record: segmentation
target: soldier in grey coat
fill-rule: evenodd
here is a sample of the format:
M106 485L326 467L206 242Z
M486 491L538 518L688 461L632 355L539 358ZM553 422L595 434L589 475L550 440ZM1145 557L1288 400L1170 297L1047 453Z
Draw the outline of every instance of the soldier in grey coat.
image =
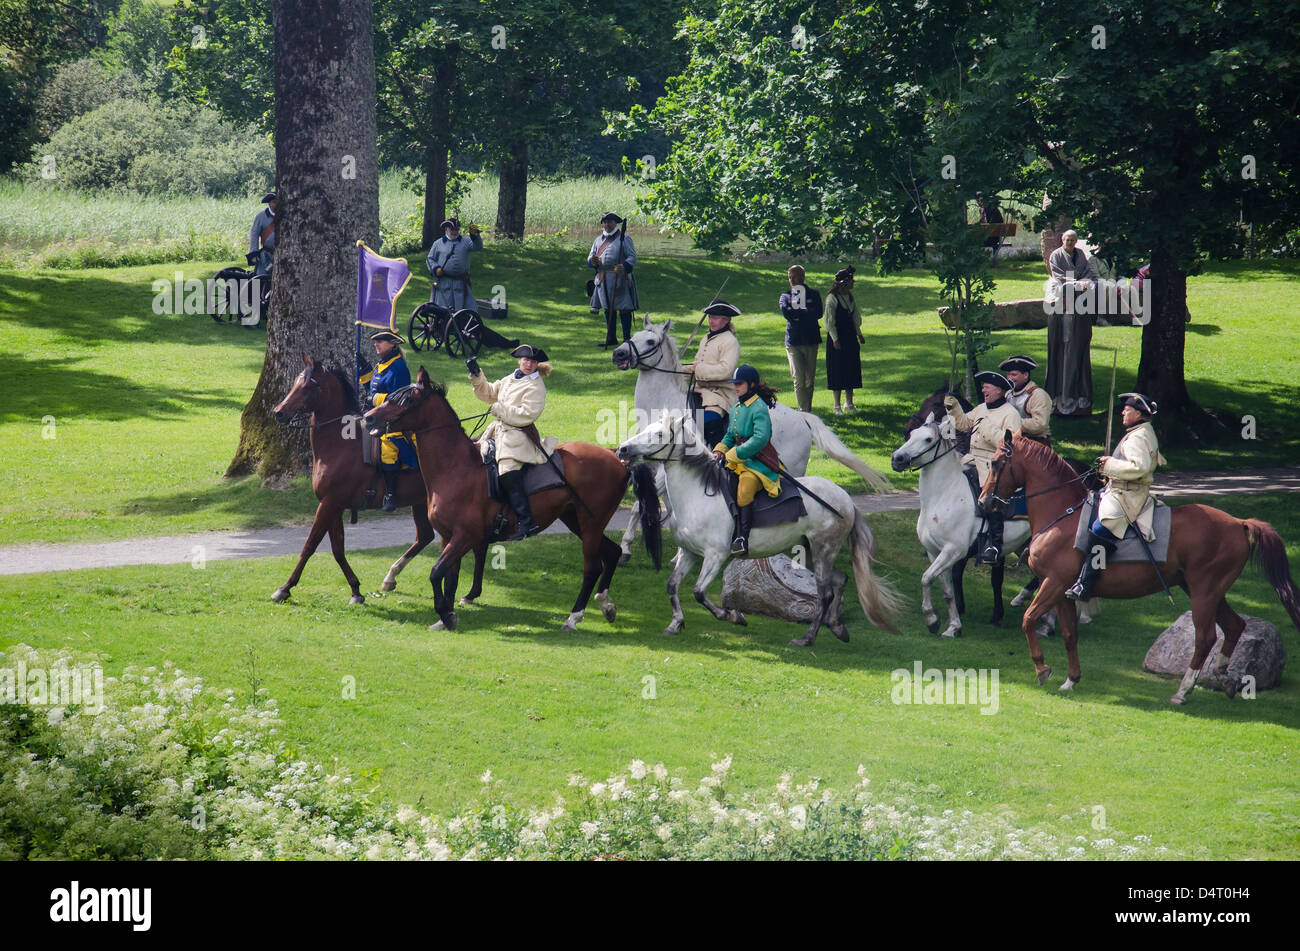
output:
M606 317L606 337L602 349L617 345L618 341L615 335L614 312L617 311L621 326L623 343L629 339L633 311L639 307L635 281L632 274L637 258L633 242L620 227L624 220L612 211L601 217L603 231L594 240L587 261L588 265L598 271L592 286L590 308L593 313L604 312Z
M247 263L254 268L254 276L260 277L269 273L276 244L276 224L275 217L278 210L278 195L273 191L263 196L262 201L266 206L255 218L249 233L249 250L246 256Z
M431 296L432 302L453 313L463 309L478 310L472 291L469 275L471 252L483 250L483 242L478 228L470 224L468 239L460 234L460 222L455 218L449 218L441 223L444 235L431 245L426 264L435 281Z

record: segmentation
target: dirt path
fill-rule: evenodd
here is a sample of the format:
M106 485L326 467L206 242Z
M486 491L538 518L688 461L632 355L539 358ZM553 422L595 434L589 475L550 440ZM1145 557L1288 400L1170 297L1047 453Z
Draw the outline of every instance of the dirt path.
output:
M0 547L0 576L88 569L138 564L174 564L195 561L271 557L298 554L305 540L307 525L244 531L220 531L95 543L32 544ZM1282 491L1300 492L1300 469L1273 469L1254 472L1219 472L1172 474L1158 478L1154 489L1166 498ZM406 546L414 539L414 526L406 512L395 516L366 518L354 526L346 526L346 540L349 551ZM857 507L865 513L918 509L919 499L916 492L854 496ZM621 509L610 525L620 534L626 525L628 509ZM329 543L326 537L316 555L329 558ZM562 533L568 530L557 524L548 529L546 533Z

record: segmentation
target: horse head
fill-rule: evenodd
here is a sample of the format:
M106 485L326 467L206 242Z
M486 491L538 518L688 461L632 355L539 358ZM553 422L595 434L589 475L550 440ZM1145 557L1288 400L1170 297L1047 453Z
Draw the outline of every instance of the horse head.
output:
M643 317L643 329L613 350L612 359L614 364L620 371L643 367L654 367L659 365L659 353L664 349L672 324L671 319L660 324L652 324L648 317Z
M630 464L646 461L664 462L672 456L672 448L683 441L684 427L682 414L666 414L658 420L644 427L636 434L618 446L615 452L620 460Z
M1019 470L1016 463L1015 438L1010 430L1005 430L1003 440L990 468L990 472L982 487L978 502L979 509L986 514L1005 514L1009 511L1011 495L1025 484L1024 476Z
M400 431L415 428L413 424L402 426L395 425L405 418L412 416L425 404L436 389L425 369L422 365L417 374L416 382L400 388L387 395L384 401L367 412L364 417L366 428L373 435L386 431Z
M891 455L891 466L895 472L905 471L918 462L924 454L933 450L935 455L930 461L937 457L942 440L940 434L940 424L936 421L934 412L930 411L923 421L910 428L906 442Z
M919 409L908 418L901 428L901 433L905 438L910 436L915 429L925 424L928 415L933 414L937 419L942 419L945 414L943 403L944 397L951 394L949 388L946 383L934 390L923 401ZM952 393L959 401L964 412L969 412L972 407L960 394Z
M302 359L305 367L295 379L290 391L271 411L278 422L284 423L297 413L312 413L318 409L320 398L321 380L316 374L323 367L311 357L304 353Z

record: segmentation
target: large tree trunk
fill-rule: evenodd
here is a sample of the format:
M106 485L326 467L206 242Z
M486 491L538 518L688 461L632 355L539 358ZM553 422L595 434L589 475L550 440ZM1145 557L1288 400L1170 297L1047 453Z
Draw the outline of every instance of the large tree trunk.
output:
M439 225L447 216L446 195L450 169L449 162L449 148L452 140L451 102L456 63L459 48L457 44L449 44L435 69L434 88L429 104L430 140L426 149L426 183L422 232L422 248L427 250L442 233Z
M1157 402L1159 410L1154 421L1162 435L1179 439L1198 428L1193 420L1201 415L1187 392L1184 371L1186 328L1186 274L1178 268L1173 256L1163 247L1153 248L1149 288L1150 321L1143 327L1141 352L1136 389Z
M494 232L496 236L512 239L522 239L524 235L528 165L528 142L521 139L509 143L506 154L502 158L499 166L500 178L498 200L498 209Z
M278 425L269 411L288 391L306 353L342 369L350 377L353 371L357 239L378 245L378 190L375 70L373 57L371 0L275 0L273 10L275 62L275 146L279 203L273 285L268 319L266 356L259 381L241 417L240 443L226 475L258 472L264 479L303 470L310 457L306 433Z

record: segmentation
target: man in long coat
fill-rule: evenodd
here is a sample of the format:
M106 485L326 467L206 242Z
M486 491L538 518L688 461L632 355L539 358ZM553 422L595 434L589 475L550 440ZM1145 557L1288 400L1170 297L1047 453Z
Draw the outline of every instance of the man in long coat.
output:
M478 228L471 224L469 228L469 238L460 234L460 221L454 217L442 221L443 236L433 243L427 257L427 266L435 281L431 297L433 303L453 313L463 309L478 310L472 290L469 273L471 252L483 250L483 242Z
M615 334L614 315L616 311L621 325L623 343L629 339L633 311L640 308L633 271L638 259L633 242L620 227L624 219L610 211L601 218L602 232L594 240L587 259L588 266L596 270L590 302L591 313L604 312L606 319L606 337L602 349L619 345Z
M1095 294L1098 277L1094 261L1077 244L1077 232L1068 229L1062 236L1063 246L1053 251L1048 260L1050 276L1045 289L1045 304L1048 308L1048 368L1045 387L1054 400L1054 412L1063 416L1090 416L1093 401L1090 352L1093 308L1085 308L1085 314L1078 314L1077 300L1080 293Z

